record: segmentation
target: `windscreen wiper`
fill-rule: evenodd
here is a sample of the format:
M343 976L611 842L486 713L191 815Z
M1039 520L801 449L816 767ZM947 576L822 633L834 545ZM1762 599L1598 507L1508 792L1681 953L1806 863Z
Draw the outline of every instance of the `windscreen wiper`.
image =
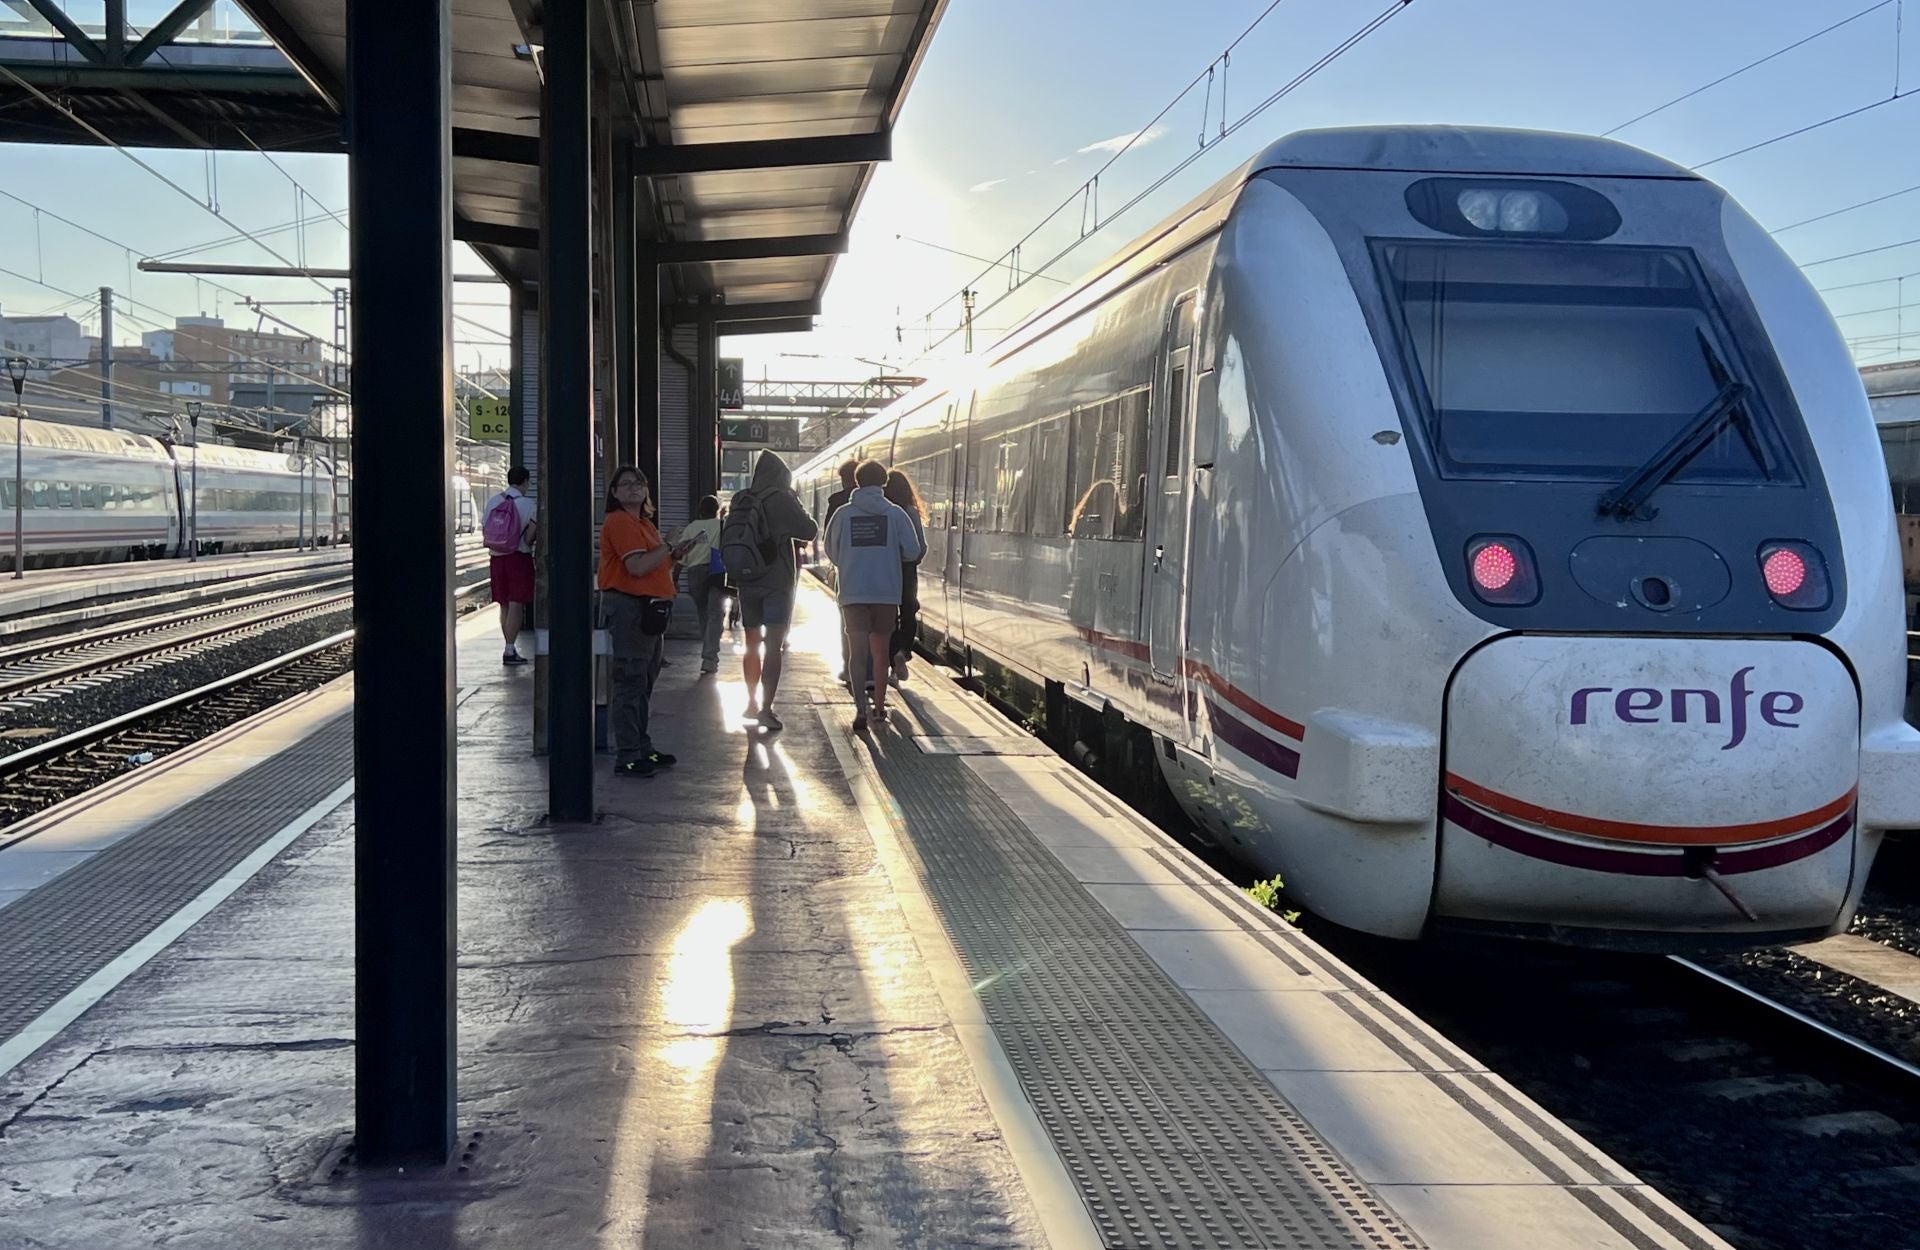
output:
M1599 514L1626 519L1635 516L1653 493L1679 473L1719 432L1729 418L1741 414L1747 386L1731 378L1703 333L1695 331L1713 379L1720 384L1718 391L1660 450L1599 500Z

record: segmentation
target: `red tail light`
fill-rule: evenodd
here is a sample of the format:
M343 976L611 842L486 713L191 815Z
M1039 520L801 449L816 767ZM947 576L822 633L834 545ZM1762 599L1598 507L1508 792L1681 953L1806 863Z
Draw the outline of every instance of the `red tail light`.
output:
M1482 601L1499 606L1526 606L1537 600L1541 589L1531 548L1519 537L1507 535L1486 535L1470 540L1466 549L1467 570L1473 591Z
M1509 548L1496 542L1482 547L1473 557L1472 574L1476 585L1484 591L1497 592L1506 590L1518 573L1518 561Z
M1780 606L1796 610L1818 610L1827 607L1831 599L1830 581L1824 559L1812 545L1799 541L1781 540L1764 543L1757 552L1761 576L1768 593Z

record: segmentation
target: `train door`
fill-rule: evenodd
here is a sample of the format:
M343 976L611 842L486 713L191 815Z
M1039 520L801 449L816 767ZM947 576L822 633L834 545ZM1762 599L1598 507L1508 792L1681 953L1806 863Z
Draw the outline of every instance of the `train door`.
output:
M1150 660L1155 679L1177 685L1183 680L1185 640L1185 588L1190 474L1187 467L1195 298L1191 292L1177 302L1169 323L1163 359L1157 372L1155 427L1159 436L1151 446L1145 475L1151 504L1146 560L1146 591Z
M943 425L948 453L946 457L948 478L945 484L948 494L946 549L946 566L943 572L943 590L947 632L951 646L959 649L965 636L963 599L966 546L966 513L968 494L967 469L967 430L971 404L971 394L964 401L957 398L949 403Z

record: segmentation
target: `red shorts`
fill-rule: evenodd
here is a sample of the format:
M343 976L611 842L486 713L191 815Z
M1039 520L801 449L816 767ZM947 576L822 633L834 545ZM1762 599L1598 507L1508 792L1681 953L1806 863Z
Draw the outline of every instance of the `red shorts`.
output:
M530 553L492 554L490 560L491 601L498 604L515 603L530 604L534 601L535 579L534 564Z

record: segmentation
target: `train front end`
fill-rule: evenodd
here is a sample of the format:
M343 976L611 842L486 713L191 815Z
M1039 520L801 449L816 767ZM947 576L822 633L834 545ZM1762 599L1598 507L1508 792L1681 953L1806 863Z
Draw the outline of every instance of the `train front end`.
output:
M1357 294L1404 431L1426 533L1404 553L1448 640L1424 689L1440 748L1429 928L1452 927L1618 945L1800 940L1847 925L1884 829L1920 825L1920 737L1902 721L1905 644L1897 545L1882 459L1855 366L1818 295L1775 243L1717 186L1633 149L1575 137L1439 131L1397 138L1401 157L1366 169L1278 175L1327 228Z

